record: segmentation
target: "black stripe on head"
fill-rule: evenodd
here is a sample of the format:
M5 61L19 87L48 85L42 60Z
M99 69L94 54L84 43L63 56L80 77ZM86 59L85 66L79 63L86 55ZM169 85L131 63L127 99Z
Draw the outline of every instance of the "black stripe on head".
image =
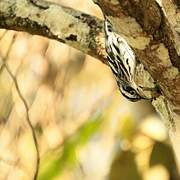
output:
M136 102L140 100L142 98L138 97L130 97L125 94L121 91L121 94L127 99L132 102Z
M135 102L141 99L143 99L138 93L137 91L130 86L125 83L121 82L118 83L121 83L117 85L119 85L119 88L123 96L129 100L133 102Z

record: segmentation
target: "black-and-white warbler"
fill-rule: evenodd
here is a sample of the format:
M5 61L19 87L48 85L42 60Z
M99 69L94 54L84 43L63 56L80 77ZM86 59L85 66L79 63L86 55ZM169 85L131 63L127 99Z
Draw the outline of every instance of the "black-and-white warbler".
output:
M105 39L105 47L107 54L107 58L110 68L111 66L112 71L115 76L118 86L123 96L127 98L128 100L133 101L137 101L141 99L146 99L146 98L143 94L142 90L138 87L134 81L134 77L136 64L136 59L133 51L124 38L118 34L114 31L112 25L106 17L107 16L103 16L105 17L104 23Z
M147 99L144 95L140 87L137 86L134 80L134 77L136 65L136 59L133 51L124 38L120 35L114 31L112 25L105 15L104 16L104 22L105 42L105 47L107 54L107 58L109 66L110 66L112 71L115 76L117 83L118 86L123 96L127 98L129 100L134 102L143 99Z
M135 71L136 65L136 59L135 55L133 51L125 39L114 31L112 25L108 19L104 15L105 19L104 21L105 41L105 47L107 54L107 58L110 68L111 66L112 71L115 76L118 86L123 96L127 98L129 100L134 102L143 99L147 99L152 100L160 95L160 90L158 86L154 87L155 88L141 87L146 91L151 91L155 95L151 94L153 98L147 98L143 93L142 89L135 83L134 78ZM169 108L168 103L166 99L164 99L164 103L166 107L172 127L175 128L174 120L171 115L171 112Z

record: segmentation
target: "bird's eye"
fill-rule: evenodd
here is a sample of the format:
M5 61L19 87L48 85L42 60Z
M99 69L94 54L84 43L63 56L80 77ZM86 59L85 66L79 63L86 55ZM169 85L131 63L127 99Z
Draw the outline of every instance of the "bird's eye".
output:
M129 92L129 94L133 95L131 96L136 96L137 94L138 93L134 90L136 89L134 89L130 86L125 86L123 87L125 91Z
M135 90L131 90L130 93L132 95L136 95L136 91Z
M124 89L130 93L135 90L130 86L125 86Z

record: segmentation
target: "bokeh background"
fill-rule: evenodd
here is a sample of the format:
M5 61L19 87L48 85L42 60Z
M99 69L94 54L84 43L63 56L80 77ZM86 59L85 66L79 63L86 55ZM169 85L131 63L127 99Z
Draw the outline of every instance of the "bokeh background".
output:
M149 103L144 101L136 103L132 103L123 98L118 91L115 81L109 68L98 60L84 54L61 43L38 36L33 36L26 33L10 31L0 30L0 145L0 180L8 179L17 180L31 179L35 169L36 155L34 144L31 132L27 122L26 111L24 104L18 93L13 80L7 70L3 65L3 59L7 63L11 72L16 78L21 93L25 99L28 105L30 119L34 127L38 140L41 158L40 170L38 180L148 180L178 180L176 165L166 129L160 117ZM72 0L66 1L61 0L55 2L75 8L90 14L102 17L100 10L89 0Z

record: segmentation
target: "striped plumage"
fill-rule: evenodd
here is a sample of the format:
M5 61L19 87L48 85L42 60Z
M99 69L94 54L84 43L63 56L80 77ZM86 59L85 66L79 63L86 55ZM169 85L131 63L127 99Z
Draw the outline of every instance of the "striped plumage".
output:
M108 62L110 67L111 67L112 71L115 76L117 83L121 92L124 97L131 101L137 101L141 99L145 99L145 97L142 92L142 90L138 87L134 81L134 76L136 64L136 59L134 54L133 51L124 38L115 32L114 32L111 24L107 18L105 17L104 25L105 37L105 47L106 49Z

